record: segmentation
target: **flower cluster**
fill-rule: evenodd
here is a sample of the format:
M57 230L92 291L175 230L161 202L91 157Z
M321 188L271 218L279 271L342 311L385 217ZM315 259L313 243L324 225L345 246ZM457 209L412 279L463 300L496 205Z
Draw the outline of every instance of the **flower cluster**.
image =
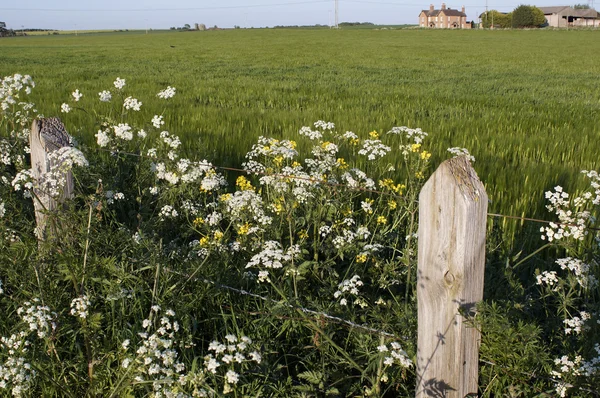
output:
M265 241L262 247L262 251L252 257L246 266L247 269L253 267L257 268L278 269L283 268L284 264L285 263L293 261L300 252L299 245L294 245L285 250L284 250L279 242L275 241ZM268 271L262 269L259 275L259 281L266 281L268 278Z
M338 286L338 290L334 294L334 298L338 299L338 298L342 297L339 301L339 305L346 306L348 302L346 297L342 296L352 296L354 299L354 305L357 305L363 308L367 307L368 305L364 298L360 297L360 293L359 288L363 286L363 283L358 275L354 275L351 279L343 280Z
M373 160L381 158L387 154L391 149L390 147L383 144L381 140L378 139L374 140L365 140L362 148L357 152L361 155L367 156L368 160Z
M141 340L136 351L131 355L122 360L121 367L128 370L132 367L134 380L138 383L151 383L154 397L184 397L180 392L180 384L185 382L183 374L185 370L185 365L177 360L178 354L175 348L175 337L180 328L178 322L172 319L176 314L171 310L164 311L164 316L160 316L160 307L153 305L150 317L142 322L143 332L137 333ZM127 340L122 343L122 348L127 355L131 352L129 346L131 341ZM154 327L155 331L151 333Z
M212 352L204 357L204 365L207 372L216 375L222 368L224 383L223 393L226 394L232 391L233 386L238 384L245 370L250 366L254 364L260 364L262 360L260 352L256 350L252 341L248 336L236 336L232 334L225 335L225 342L214 341L210 343L208 350Z
M6 352L6 360L0 366L0 390L10 390L11 395L18 398L24 396L29 388L36 373L32 368L30 363L27 362L24 356L27 352L30 344L26 339L27 334L23 331L17 334L14 334L7 338L2 336L0 339L0 352Z
M396 342L392 342L389 346L385 345L381 345L377 347L378 351L386 355L383 361L384 365L389 366L396 364L404 368L410 367L413 363L408 357L407 353L402 349L400 344Z
M469 160L470 162L474 163L475 161L475 157L471 155L469 151L465 148L455 147L451 148L449 148L446 150L455 156L452 157L466 156Z
M0 82L0 110L4 113L19 102L22 90L26 95L30 94L35 85L34 81L32 80L31 76L27 75L15 74L16 75L4 77Z
M90 307L91 303L87 295L83 295L83 296L73 299L71 303L71 309L70 314L79 318L86 319L88 316L88 308Z
M161 91L156 96L162 99L169 99L175 96L176 90L174 87L168 86L167 88Z
M582 311L580 313L580 317L574 317L570 319L566 319L562 322L566 325L565 330L565 334L569 334L573 333L576 334L580 334L583 328L585 328L585 321L590 319L592 317L588 312Z
M576 279L580 286L584 288L593 288L598 286L598 281L596 277L590 272L590 265L585 263L581 260L570 257L559 259L555 261L563 270L567 269L571 271L574 275Z
M558 217L559 223L550 223L548 227L541 227L540 232L544 233L541 238L550 242L561 239L564 237L571 237L576 240L583 240L587 232L585 224L590 217L589 211L575 211L571 210L571 204L569 200L569 194L563 190L562 186L556 186L553 193L551 190L545 193L546 198L550 203L545 207L550 211L555 213ZM583 199L578 198L574 202L582 203Z
M56 313L50 311L49 307L42 305L40 299L35 298L30 302L28 301L24 303L24 306L18 308L17 314L21 316L22 320L28 327L30 332L36 332L39 338L43 338L47 336L50 331L56 328L54 321L56 317Z
M556 271L543 271L542 273L537 275L536 278L537 282L537 285L541 285L545 284L552 287L558 283L558 279Z

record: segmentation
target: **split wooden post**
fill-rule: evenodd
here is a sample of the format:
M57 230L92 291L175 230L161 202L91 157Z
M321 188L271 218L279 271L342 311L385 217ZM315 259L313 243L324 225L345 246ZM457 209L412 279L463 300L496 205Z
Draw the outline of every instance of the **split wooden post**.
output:
M418 316L417 385L416 398L435 397L461 398L478 395L478 363L480 336L476 329L468 327L459 312L471 312L477 302L483 299L485 255L485 241L488 197L483 186L466 156L445 160L422 188L419 199L418 265L417 286Z
M33 199L39 240L44 240L47 235L46 226L48 213L57 209L58 204L69 198L73 197L74 186L72 173L70 171L63 175L66 183L62 190L61 196L57 200L49 195L40 185L43 185L45 176L51 169L54 161L47 156L52 152L66 146L70 146L70 138L59 118L53 117L34 120L30 134L30 146L32 170L32 177L34 181L34 195Z

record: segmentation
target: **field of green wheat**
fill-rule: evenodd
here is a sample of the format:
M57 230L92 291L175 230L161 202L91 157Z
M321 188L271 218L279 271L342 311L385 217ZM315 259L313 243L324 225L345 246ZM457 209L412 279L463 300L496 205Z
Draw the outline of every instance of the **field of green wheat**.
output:
M182 136L187 150L223 165L236 166L259 135L293 138L300 127L319 119L334 122L340 131L351 130L362 135L372 130L385 131L394 126L420 127L431 135L434 164L446 158L447 147L466 147L477 159L475 166L488 191L492 213L544 217L543 192L558 183L570 189L580 187L580 169L598 169L597 145L600 90L598 54L600 46L596 31L425 31L403 30L279 30L272 29L198 32L136 32L79 36L25 37L0 41L0 74L31 73L38 86L33 100L44 115L56 115L73 90L78 88L87 96L96 96L99 91L109 88L116 76L126 79L132 92L149 97L168 84L176 87L179 93L166 120L172 131ZM63 116L75 136L92 138L97 129L93 115L76 112Z

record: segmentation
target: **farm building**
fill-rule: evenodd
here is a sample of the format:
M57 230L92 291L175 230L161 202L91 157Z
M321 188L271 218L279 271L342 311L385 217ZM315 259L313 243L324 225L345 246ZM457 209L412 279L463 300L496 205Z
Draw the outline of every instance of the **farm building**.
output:
M14 31L6 29L6 23L4 22L0 22L0 37L15 36Z
M555 6L551 7L538 7L544 14L549 26L554 27L600 27L600 14L594 9L575 9L569 6Z
M434 9L434 4L431 4L429 10L422 10L419 16L419 27L439 28L462 29L471 29L471 24L467 23L464 5L460 11L455 9L447 8L445 3L442 3L440 10Z

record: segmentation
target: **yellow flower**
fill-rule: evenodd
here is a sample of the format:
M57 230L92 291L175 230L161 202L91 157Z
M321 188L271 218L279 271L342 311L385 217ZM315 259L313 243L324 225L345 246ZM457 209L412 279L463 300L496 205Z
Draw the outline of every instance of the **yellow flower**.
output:
M388 179L380 180L379 183L380 187L383 188L388 188L393 189L394 186L393 181L392 179L386 178Z
M426 160L427 161L431 157L431 153L427 152L428 151L425 151L421 152L420 156L422 160Z
M360 143L360 139L356 138L350 140L350 144L353 146L358 146Z
M301 167L301 164L299 162L295 161L292 163L292 167L295 168Z
M421 172L417 172L416 174L415 172L415 177L418 179L422 179L424 178L424 174Z
M346 161L342 158L338 158L337 160L337 164L340 169L344 170L348 168L348 165Z
M274 161L275 165L279 167L280 166L282 165L284 159L283 156L279 155L280 156L275 157L273 161Z
M403 191L406 187L406 185L402 184L397 184L397 185L393 187L393 189L398 195L402 195L403 193Z
M328 148L332 143L328 141L326 141L321 144L322 149L327 150L328 150Z
M422 144L412 144L411 147L411 151L414 152L419 152L421 145Z
M203 218L199 217L193 220L193 225L197 227L201 225L205 222Z
M367 255L365 254L360 254L356 256L356 259L357 263L365 263L367 260Z
M296 149L297 145L296 141L290 141L290 145L292 149Z
M241 191L252 190L254 190L254 188L250 182L243 176L239 176L236 181L236 186L238 186Z
M249 231L250 227L250 224L246 223L243 225L241 225L239 226L237 231L239 235L247 235Z
M219 199L224 202L225 202L231 199L232 198L232 194L228 193L226 194L220 195Z
M378 216L377 219L377 224L384 225L387 223L387 218L384 216Z
M224 235L223 232L219 231L215 231L213 236L214 236L215 241L216 240L220 240L223 236Z
M264 152L269 152L271 148L269 147L271 146L265 146L262 148Z
M274 211L278 214L279 214L284 211L283 204L279 202L278 202L272 205Z
M208 246L209 242L209 241L208 237L202 237L199 241L200 246L204 247Z
M300 230L298 233L298 237L301 239L307 239L309 236L306 230Z
M373 139L377 139L379 138L379 134L374 130L369 133L369 137Z
M397 207L397 202L396 202L392 200L391 200L387 202L388 206L391 210L395 210Z

